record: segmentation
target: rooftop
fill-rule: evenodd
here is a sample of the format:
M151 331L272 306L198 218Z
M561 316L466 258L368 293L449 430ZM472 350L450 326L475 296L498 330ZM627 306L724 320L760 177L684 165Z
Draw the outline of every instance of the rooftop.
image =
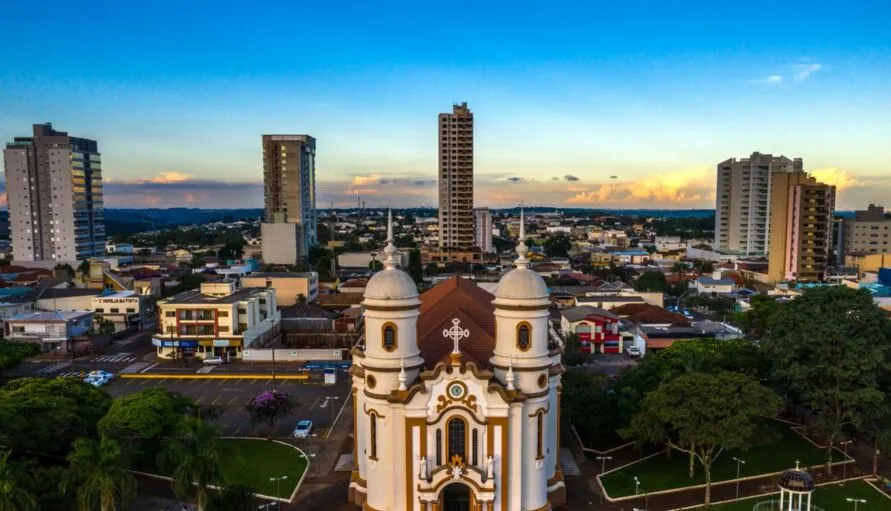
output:
M613 319L619 319L618 315L612 312L607 311L603 309L591 306L580 306L566 309L562 312L562 316L571 322L580 321L590 316L598 316Z
M273 278L310 278L315 274L311 272L256 272L250 274L248 278L260 277Z
M7 319L7 322L34 323L65 322L82 318L94 314L90 311L38 311L19 314Z
M161 301L160 304L230 304L239 302L248 299L257 293L265 290L265 288L242 288L229 295L221 296L216 296L206 295L197 290L192 290L183 292Z

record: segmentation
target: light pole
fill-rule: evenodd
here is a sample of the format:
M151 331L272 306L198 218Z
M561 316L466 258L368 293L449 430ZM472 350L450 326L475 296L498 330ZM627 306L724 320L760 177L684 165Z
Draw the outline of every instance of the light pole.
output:
M614 458L610 456L597 456L596 459L600 461L602 461L602 467L601 473L602 475L605 471L605 467L606 461L611 460Z
M736 462L737 466L736 483L736 499L739 500L739 486L740 472L740 468L741 464L746 464L746 461L736 457L731 458Z
M271 502L267 504L258 505L258 509L263 510L268 510L278 504L277 502Z
M635 495L636 497L639 493L640 482L637 476L634 476L635 486Z
M845 483L846 475L846 469L848 460L847 449L852 442L851 440L847 440L839 443L844 446L843 470L843 474L842 485L846 484Z
M280 484L282 480L286 480L287 479L287 475L281 475L283 476L275 477L271 477L269 480L277 483L277 488L276 497L281 498L280 488Z
M858 504L861 503L865 504L868 502L864 499L845 498L847 502L852 502L854 505L854 511L857 511Z

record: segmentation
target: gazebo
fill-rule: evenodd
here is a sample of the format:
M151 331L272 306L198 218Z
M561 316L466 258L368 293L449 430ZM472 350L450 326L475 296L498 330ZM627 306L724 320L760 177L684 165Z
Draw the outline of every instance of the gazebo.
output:
M796 468L784 471L779 477L778 484L780 491L779 501L774 500L765 502L760 502L753 507L753 511L823 511L818 507L812 505L812 495L815 488L814 480L809 473L801 469L797 461Z

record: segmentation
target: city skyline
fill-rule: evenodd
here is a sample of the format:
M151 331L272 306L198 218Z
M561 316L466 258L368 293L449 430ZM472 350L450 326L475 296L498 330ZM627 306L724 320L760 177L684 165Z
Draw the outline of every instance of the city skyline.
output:
M263 207L263 175L259 137L263 133L309 133L318 139L318 206L350 207L360 195L368 206L436 206L437 198L436 114L466 100L475 113L475 206L508 207L522 202L539 207L714 208L717 163L756 152L804 158L804 169L822 182L837 186L839 210L862 209L891 195L891 173L884 121L891 113L882 22L890 7L870 1L814 9L799 1L779 5L755 2L722 10L697 1L686 6L574 6L544 12L528 3L510 9L457 3L447 12L413 6L410 15L378 6L306 6L279 19L226 7L209 12L200 2L174 10L125 7L104 14L101 29L88 37L78 28L92 15L54 7L51 0L43 16L33 17L24 3L10 6L0 26L9 41L0 80L0 137L5 144L35 123L50 121L82 136L102 141L107 207ZM313 18L296 39L277 34L294 22L293 16ZM89 65L62 55L91 54ZM38 30L55 34L51 39L32 38Z

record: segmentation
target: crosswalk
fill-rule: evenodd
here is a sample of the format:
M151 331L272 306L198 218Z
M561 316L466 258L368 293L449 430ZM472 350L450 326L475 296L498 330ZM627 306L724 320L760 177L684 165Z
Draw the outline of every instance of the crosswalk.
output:
M41 368L34 372L38 374L50 374L55 373L64 369L72 365L72 361L61 361Z
M137 360L137 356L133 356L129 353L122 352L117 354L112 355L108 355L97 357L95 360L99 362L122 363L125 362L133 362Z
M151 365L153 365L149 362L136 362L129 365L120 371L122 373L127 373L127 374L140 372Z
M214 368L214 366L204 366L196 371L196 374L207 374L212 372Z

